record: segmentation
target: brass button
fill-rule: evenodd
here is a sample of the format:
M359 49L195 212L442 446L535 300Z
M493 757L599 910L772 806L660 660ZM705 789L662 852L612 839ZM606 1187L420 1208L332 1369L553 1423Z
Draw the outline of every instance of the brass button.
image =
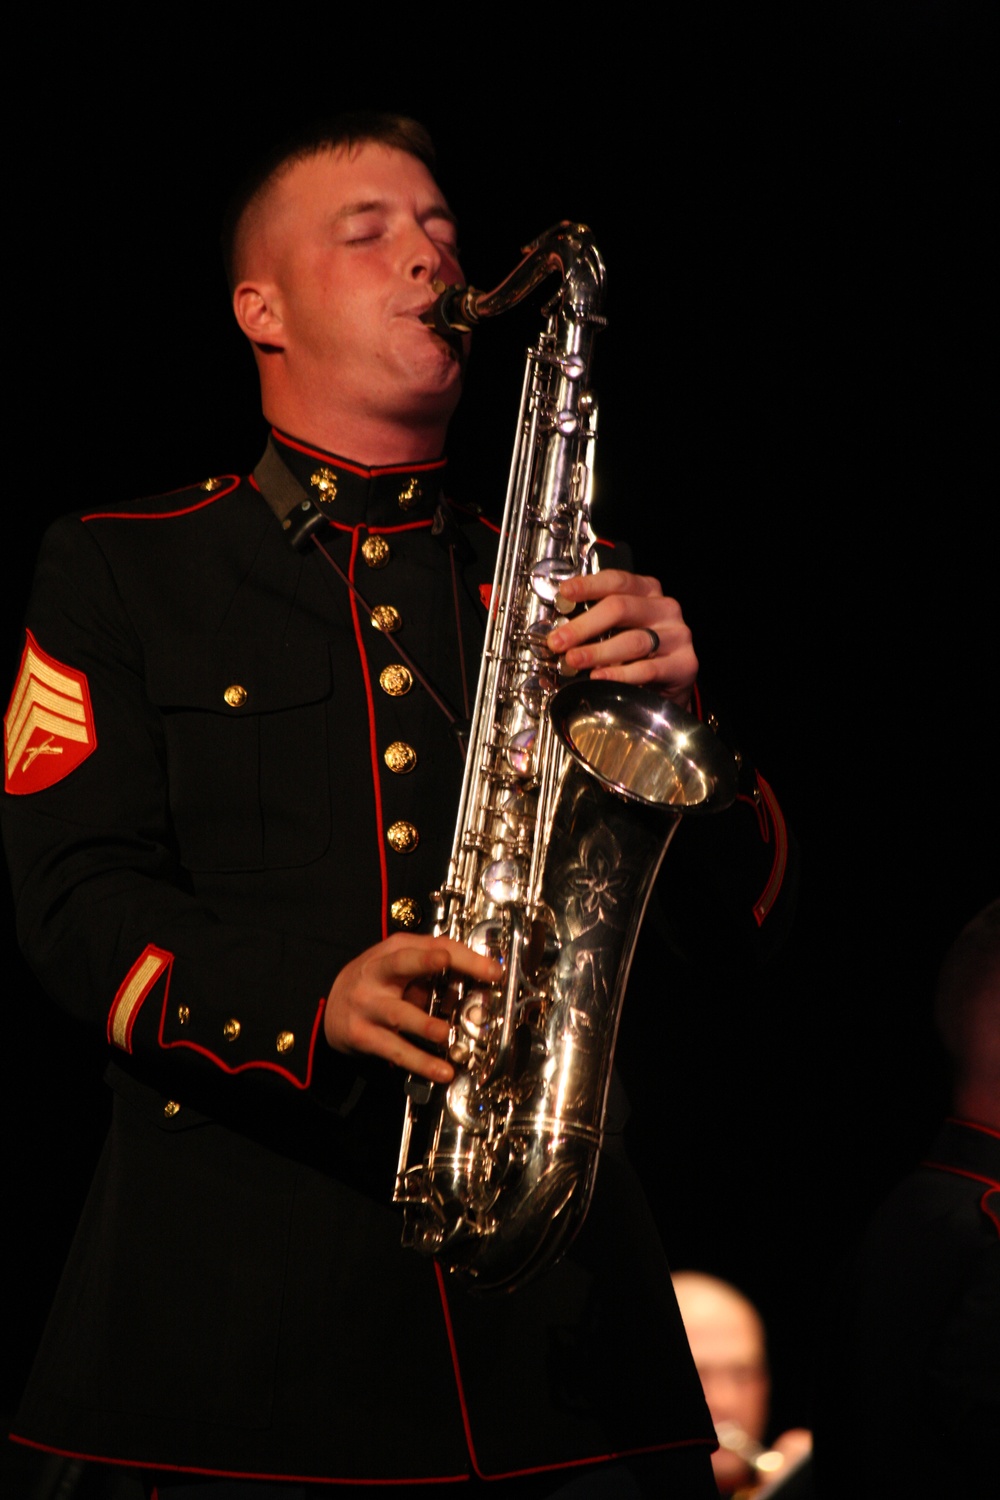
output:
M411 477L398 497L398 502L401 509L408 510L419 502L423 494L422 489L417 479Z
M174 1118L179 1112L181 1106L176 1101L170 1100L164 1104L163 1113L166 1119Z
M283 1054L291 1051L294 1046L295 1038L293 1033L289 1031L283 1031L278 1034L276 1042L276 1046L279 1053Z
M248 695L246 690L242 685L236 684L231 684L225 691L223 695L225 703L232 708L237 708L241 707L246 703Z
M212 493L216 490L221 487L223 482L220 478L213 477L207 479L200 484L199 488L206 493Z
M187 1024L190 1019L190 1008L186 1005L181 1004L178 1008L177 1015L179 1024L183 1026Z
M412 929L418 926L421 920L422 914L419 903L411 897L402 897L393 902L390 908L390 915L396 924L406 929Z
M310 485L317 490L317 498L320 503L330 503L335 500L337 492L337 477L336 472L325 466L321 466L310 476Z
M388 746L384 753L384 760L389 769L396 774L407 774L413 770L417 762L417 755L413 747L402 741L395 741Z
M413 679L411 672L403 665L399 663L395 663L383 669L379 676L380 685L385 693L391 696L404 696L412 689Z
M223 1031L223 1035L228 1042L235 1041L241 1033L241 1024L237 1019L231 1018L224 1024Z
M364 561L372 569L380 569L387 565L390 558L390 547L383 537L376 535L369 535L362 543L361 550Z
M393 850L398 853L409 853L416 849L419 843L419 834L417 829L411 822L400 820L391 824L386 833L387 840Z
M402 620L399 611L391 605L377 605L372 612L372 623L375 628L386 633L395 633L401 628Z

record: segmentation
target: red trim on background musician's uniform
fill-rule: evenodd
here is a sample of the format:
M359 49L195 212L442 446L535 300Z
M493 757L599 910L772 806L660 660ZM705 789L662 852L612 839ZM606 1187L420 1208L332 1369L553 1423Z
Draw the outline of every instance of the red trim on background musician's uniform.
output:
M119 1473L147 1480L150 1468L163 1475L177 1475L181 1481L195 1485L202 1479L213 1484L215 1480L259 1483L262 1487L262 1500L272 1485L307 1484L321 1496L325 1486L336 1487L335 1493L345 1486L351 1489L363 1486L389 1494L398 1493L401 1487L419 1486L422 1490L434 1484L467 1483L469 1476L466 1472L456 1475L439 1475L415 1479L345 1479L300 1473L261 1474L255 1471L202 1467L190 1468L159 1461L152 1463L121 1459L107 1455L47 1445L11 1432L9 1441L37 1452L56 1455L81 1462L106 1465ZM169 1500L173 1486L162 1493L155 1483L148 1491L148 1500Z
M29 629L25 631L25 645L4 723L5 747L5 789L13 796L38 792L65 778L97 748L96 730L86 674L55 659L42 649Z

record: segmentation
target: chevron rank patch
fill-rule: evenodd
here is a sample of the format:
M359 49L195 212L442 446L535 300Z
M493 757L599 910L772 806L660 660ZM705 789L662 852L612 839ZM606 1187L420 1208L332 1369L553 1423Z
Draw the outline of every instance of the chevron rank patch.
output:
M86 675L51 658L28 631L19 671L4 723L6 791L15 795L37 792L63 779L94 751L97 743L92 709Z

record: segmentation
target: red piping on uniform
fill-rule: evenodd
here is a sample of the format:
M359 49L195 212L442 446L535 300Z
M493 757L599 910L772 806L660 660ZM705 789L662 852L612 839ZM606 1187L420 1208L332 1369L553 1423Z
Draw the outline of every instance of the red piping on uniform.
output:
M958 1125L968 1129L975 1130L991 1136L996 1139L1000 1140L1000 1131L991 1127L976 1121L972 1121L957 1117L947 1117L945 1123Z
M388 935L388 878L379 770L375 707L367 657L364 647L356 597L352 589L349 594L351 612L363 678L368 710L370 751L378 837L378 847L381 889L381 933L384 940ZM349 578L354 585L360 528L355 528L353 532L351 554L349 564Z
M757 779L762 801L769 813L775 836L774 858L770 875L763 891L753 908L753 914L759 928L775 903L783 882L787 864L788 844L787 827L780 807L771 787L758 772Z
M10 1440L31 1449L81 1461L106 1464L121 1469L135 1469L183 1474L205 1475L211 1478L218 1478L285 1483L312 1483L330 1485L368 1485L376 1487L410 1486L466 1482L470 1479L468 1474L413 1478L358 1479L309 1474L281 1473L277 1474L183 1466L151 1460L129 1460L63 1449L35 1441L10 1432Z
M446 467L448 459L444 458L410 464L367 467L350 462L336 455L307 446L272 427L272 435L282 443L308 456L327 462L333 461L338 467L365 478L397 474L425 473Z
M990 1189L1000 1189L1000 1180L971 1170L960 1168L950 1164L937 1162L929 1160L925 1160L920 1163L921 1168L935 1169L949 1174L986 1184Z
M1000 1217L988 1203L992 1189L986 1192L982 1197L980 1201L980 1209L990 1220L994 1225L999 1236L1000 1234Z
M241 481L239 476L227 475L226 479L231 481L226 488L215 491L204 500L178 510L150 513L132 513L120 511L91 513L80 517L82 523L102 519L118 520L123 519L148 520L161 519L170 519L192 513L208 506L225 497L238 487Z
M714 1446L711 1439L690 1439L639 1447L551 1464L538 1465L516 1470L487 1474L481 1468L476 1454L458 1357L457 1348L446 1292L444 1276L439 1263L435 1261L434 1268L440 1296L462 1418L470 1460L477 1478L494 1481L564 1470L584 1468L633 1456L685 1447Z
M433 524L433 519L425 519L417 521L390 526L365 526L365 530L372 534L382 535L419 529L429 529ZM354 530L354 524L338 522L331 517L326 517L331 527L344 532L350 532Z
M315 1046L320 1024L325 1012L326 996L320 998L310 1037L305 1080L301 1080L289 1070L275 1063L264 1060L254 1060L234 1066L223 1061L218 1055L200 1044L182 1039L164 1042L164 1028L166 1017L166 998L163 1004L158 1035L158 1042L162 1049L186 1048L205 1057L228 1074L234 1075L256 1069L273 1071L302 1091L310 1086L312 1076Z

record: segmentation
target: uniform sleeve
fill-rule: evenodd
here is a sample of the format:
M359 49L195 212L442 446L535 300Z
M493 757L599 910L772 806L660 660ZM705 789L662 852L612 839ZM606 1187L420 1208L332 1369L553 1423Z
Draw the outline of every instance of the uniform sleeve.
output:
M4 830L22 949L46 991L71 1014L103 1029L112 1048L175 1070L266 1076L302 1090L312 1083L318 1052L325 1072L331 1067L321 1026L328 986L349 955L330 944L246 921L221 920L209 902L195 896L190 876L180 863L171 822L166 749L161 715L147 696L142 645L103 554L80 521L61 521L51 529L44 544L29 608L24 653L5 723L6 784ZM349 1091L357 1074L352 1062L338 1057L339 1087Z

